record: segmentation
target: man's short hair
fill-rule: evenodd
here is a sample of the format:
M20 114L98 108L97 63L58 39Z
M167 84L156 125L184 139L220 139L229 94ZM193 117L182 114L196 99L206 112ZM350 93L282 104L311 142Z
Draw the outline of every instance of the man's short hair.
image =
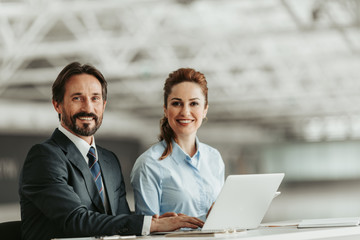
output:
M67 82L73 75L87 74L91 75L97 78L101 84L102 88L102 97L105 102L107 98L107 83L103 75L99 70L92 66L87 64L83 64L83 65L78 62L73 62L64 67L64 68L59 74L52 86L52 99L58 103L62 103L64 98L66 81Z

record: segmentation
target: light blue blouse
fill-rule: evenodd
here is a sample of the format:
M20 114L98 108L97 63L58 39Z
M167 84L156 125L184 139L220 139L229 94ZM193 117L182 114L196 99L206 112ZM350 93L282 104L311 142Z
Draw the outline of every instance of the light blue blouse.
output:
M216 199L221 189L224 182L224 164L220 153L215 149L207 145L202 143L196 138L197 152L192 158L182 150L176 142L172 140L173 146L173 151L166 159L158 160L164 151L166 144L164 140L152 146L137 159L131 173L131 183L134 191L135 205L135 210L137 214L152 215L157 214L161 215L166 212L171 212L182 213L191 216L198 217L204 220L209 208Z

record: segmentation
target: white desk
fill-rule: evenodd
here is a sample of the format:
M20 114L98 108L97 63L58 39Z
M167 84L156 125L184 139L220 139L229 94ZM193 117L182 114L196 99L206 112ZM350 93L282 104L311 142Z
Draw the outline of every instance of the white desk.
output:
M299 229L295 226L286 226L284 227L261 227L255 230L249 230L244 232L224 234L218 234L215 236L189 237L191 236L181 237L167 237L164 235L138 236L139 237L127 239L129 240L133 239L150 240L183 240L187 239L194 240L207 240L211 239L216 240L222 239L227 240L236 240L234 239L243 240L316 240L360 240L360 226L354 227L321 228L315 228ZM62 238L62 240L95 240L95 238L88 237L90 238Z
M251 240L310 240L314 239L323 240L360 240L360 226L356 227L349 227L327 228L315 228L299 229L295 226L287 226L285 227L261 227L255 230L249 230L245 232L224 234L218 234L214 237L176 237L154 236L148 236L138 237L136 238L143 239L159 240L186 239L198 240L213 239L228 239Z

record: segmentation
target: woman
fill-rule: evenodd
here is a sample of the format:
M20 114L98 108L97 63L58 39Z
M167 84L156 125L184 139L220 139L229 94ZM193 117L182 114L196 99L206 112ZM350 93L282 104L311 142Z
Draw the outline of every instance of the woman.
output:
M190 68L181 68L168 75L164 87L164 116L161 121L161 132L158 143L152 146L137 159L131 173L131 183L134 190L136 214L155 215L161 215L167 212L181 213L204 220L212 204L216 199L224 182L224 164L220 154L216 149L200 142L196 135L198 130L206 116L208 109L208 93L207 82L203 74Z

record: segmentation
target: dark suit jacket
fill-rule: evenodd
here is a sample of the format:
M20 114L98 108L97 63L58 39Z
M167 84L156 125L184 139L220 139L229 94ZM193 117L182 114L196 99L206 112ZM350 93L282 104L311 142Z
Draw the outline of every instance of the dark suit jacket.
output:
M52 238L89 236L141 234L144 216L140 215L131 215L126 198L125 186L120 164L115 154L97 145L98 158L110 208L110 213L106 213L90 171L85 161L76 146L62 133L57 128L49 140L32 147L27 156L20 177L20 185L19 189L21 209L22 227L22 239L27 240L48 240Z

